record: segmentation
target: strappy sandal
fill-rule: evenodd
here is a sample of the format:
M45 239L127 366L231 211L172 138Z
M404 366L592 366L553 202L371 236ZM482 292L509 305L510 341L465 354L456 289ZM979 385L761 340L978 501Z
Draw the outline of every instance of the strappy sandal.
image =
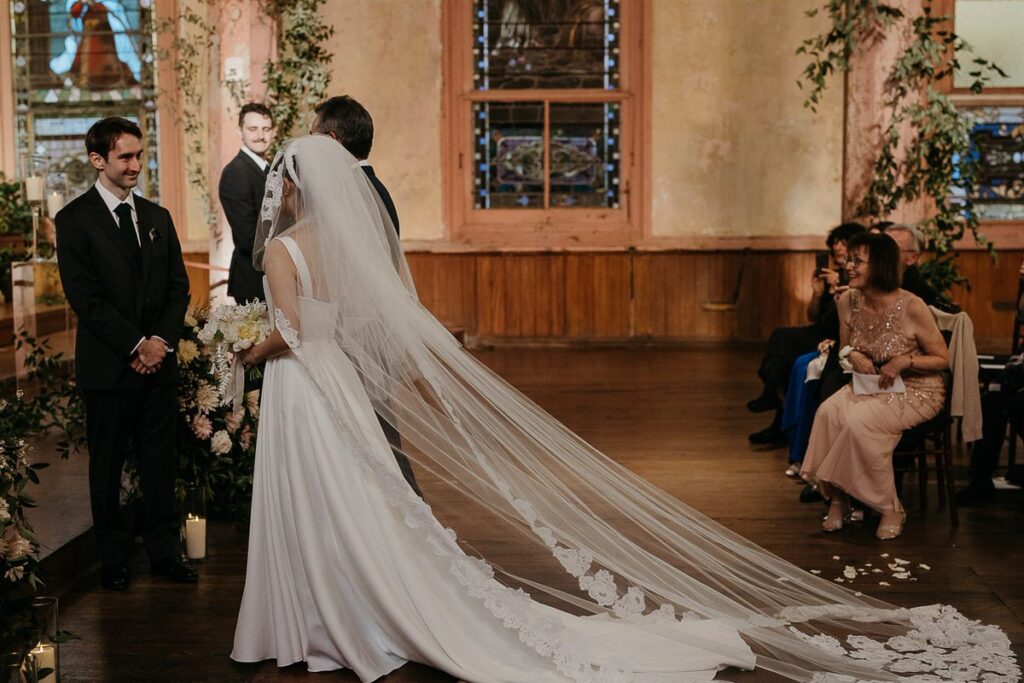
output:
M850 513L850 504L848 500L844 502L833 499L833 503L830 503L828 514L822 524L822 529L827 533L833 533L841 530ZM834 514L834 510L838 510L838 515Z
M876 537L880 540L893 540L901 535L907 518L907 512L900 512L900 520L898 524L880 524L876 532Z

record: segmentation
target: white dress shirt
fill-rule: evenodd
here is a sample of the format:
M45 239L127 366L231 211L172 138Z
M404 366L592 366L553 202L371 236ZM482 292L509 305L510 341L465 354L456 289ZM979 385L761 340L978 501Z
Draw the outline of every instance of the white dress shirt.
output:
M258 165L261 170L265 172L269 164L267 160L260 156L255 153L247 147L243 145L244 146L240 149L249 156Z

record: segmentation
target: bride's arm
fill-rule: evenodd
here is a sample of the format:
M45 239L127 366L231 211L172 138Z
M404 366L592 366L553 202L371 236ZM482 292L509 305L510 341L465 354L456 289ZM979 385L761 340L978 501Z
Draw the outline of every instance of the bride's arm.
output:
M275 240L268 245L264 263L274 309L269 311L275 322L275 329L263 342L241 353L239 357L244 364L252 365L287 352L299 345L299 329L297 275L296 267L286 247L280 242Z

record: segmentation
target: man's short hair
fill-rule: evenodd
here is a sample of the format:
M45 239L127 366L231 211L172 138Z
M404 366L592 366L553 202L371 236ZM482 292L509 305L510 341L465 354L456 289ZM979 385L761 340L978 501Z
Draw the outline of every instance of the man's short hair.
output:
M922 232L914 225L903 223L889 225L885 230L885 233L890 235L894 232L902 231L908 234L912 237L912 241L915 252L920 253L924 251L926 246L926 241Z
M242 106L239 113L238 120L238 125L240 129L243 125L246 114L251 113L255 113L270 119L272 126L273 124L273 116L269 107L262 103L250 102Z
M346 95L333 97L321 103L315 108L316 120L314 124L314 133L333 134L354 157L361 160L369 156L373 140L373 121L366 109L352 97Z
M831 229L826 240L826 246L830 249L838 242L848 242L854 236L866 232L866 228L862 224L854 222L850 222L841 224Z
M89 154L94 153L98 154L105 159L114 148L119 138L125 134L132 135L142 140L143 136L141 129L137 124L125 118L113 116L101 119L92 125L86 134L85 139L86 149Z
M861 247L866 247L868 252L868 266L869 270L868 285L882 292L893 292L901 286L902 279L900 253L900 248L892 237L884 233L863 232L852 237L847 243L847 247L851 253Z

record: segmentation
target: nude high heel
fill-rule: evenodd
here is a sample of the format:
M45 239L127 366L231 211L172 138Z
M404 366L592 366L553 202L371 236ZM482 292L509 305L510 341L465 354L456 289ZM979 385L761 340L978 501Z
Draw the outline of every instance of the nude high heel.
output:
M850 512L848 499L846 502L834 498L830 505L828 513L822 524L822 528L826 533L830 533L839 531L843 528L844 523Z
M893 540L901 535L907 518L907 513L900 511L900 519L898 524L880 524L876 532L876 537L880 540Z

